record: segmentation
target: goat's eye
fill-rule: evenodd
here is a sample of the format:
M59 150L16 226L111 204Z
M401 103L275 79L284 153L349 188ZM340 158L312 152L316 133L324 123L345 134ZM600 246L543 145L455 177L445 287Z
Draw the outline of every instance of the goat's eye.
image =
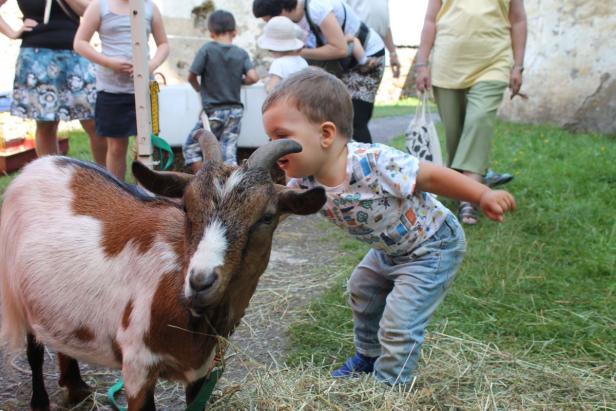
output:
M270 224L273 222L275 215L273 214L266 214L262 216L259 222L263 224Z

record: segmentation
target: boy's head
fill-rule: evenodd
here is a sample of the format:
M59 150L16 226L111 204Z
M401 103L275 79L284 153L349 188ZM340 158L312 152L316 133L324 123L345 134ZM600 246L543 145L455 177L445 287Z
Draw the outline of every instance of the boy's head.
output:
M262 107L264 127L271 140L290 138L299 142L303 148L302 153L286 156L279 165L291 177L301 177L318 173L319 169L327 160L328 156L335 155L336 149L344 147L353 134L353 107L350 95L345 86L339 79L319 68L310 67L293 74L279 83L267 97ZM293 160L289 164L283 163L289 159Z
M233 14L227 11L223 10L216 10L209 16L208 21L208 30L212 35L219 36L228 33L234 33L236 29L236 23Z

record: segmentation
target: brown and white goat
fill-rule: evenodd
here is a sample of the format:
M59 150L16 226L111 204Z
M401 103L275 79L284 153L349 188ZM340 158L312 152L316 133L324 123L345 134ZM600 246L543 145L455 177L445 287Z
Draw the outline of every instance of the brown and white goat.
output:
M9 348L20 349L27 341L27 354L33 375L32 409L49 409L49 400L43 384L42 368L44 344L56 349L61 374L59 384L68 388L69 401L79 401L88 394L89 388L81 378L76 359L122 370L130 411L154 409L154 386L159 377L187 383L187 402L191 402L212 362L218 336L228 337L243 315L260 277L268 264L273 233L282 215L315 213L326 202L323 190L294 191L273 183L268 170L277 160L288 153L302 151L298 143L282 140L269 143L259 149L240 167L223 165L215 137L202 131L201 141L204 153L214 153L196 175L153 172L140 163L133 163L133 174L145 188L161 196L181 198L181 201L152 196L119 181L94 165L63 157L44 157L28 165L5 191L0 223L0 281L2 312L1 338Z

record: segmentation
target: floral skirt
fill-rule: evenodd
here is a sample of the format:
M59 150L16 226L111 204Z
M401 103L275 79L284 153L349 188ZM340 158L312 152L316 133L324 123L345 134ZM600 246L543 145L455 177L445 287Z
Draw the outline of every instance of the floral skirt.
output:
M342 74L340 79L346 86L352 98L364 101L368 103L374 103L375 97L384 73L385 65L385 56L378 56L379 62L373 69L368 72L362 72L361 66L355 66L350 70Z
M94 109L96 100L95 77L95 66L88 60L80 56L71 50L59 50L40 48L21 48L16 65L11 114L15 116L41 121L55 121L88 120L94 118Z

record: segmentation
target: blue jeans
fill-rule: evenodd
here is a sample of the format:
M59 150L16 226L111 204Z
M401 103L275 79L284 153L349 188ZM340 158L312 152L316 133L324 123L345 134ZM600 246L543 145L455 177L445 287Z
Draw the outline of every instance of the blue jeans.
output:
M372 248L353 272L348 284L350 304L353 312L355 343L357 352L369 357L378 357L374 366L374 376L378 379L390 384L405 384L410 382L419 357L419 351L424 339L424 331L431 316L446 294L461 263L466 249L466 241L462 228L454 216L450 215L435 234L407 255L400 257L391 257Z
M237 165L237 160L236 156L237 148L237 143L241 129L241 121L243 113L243 108L222 108L207 111L211 132L217 137L220 145L224 163L231 165ZM203 158L200 145L193 138L193 133L197 130L203 128L202 120L198 120L194 127L189 134L183 146L183 154L186 166L196 162L203 161Z

